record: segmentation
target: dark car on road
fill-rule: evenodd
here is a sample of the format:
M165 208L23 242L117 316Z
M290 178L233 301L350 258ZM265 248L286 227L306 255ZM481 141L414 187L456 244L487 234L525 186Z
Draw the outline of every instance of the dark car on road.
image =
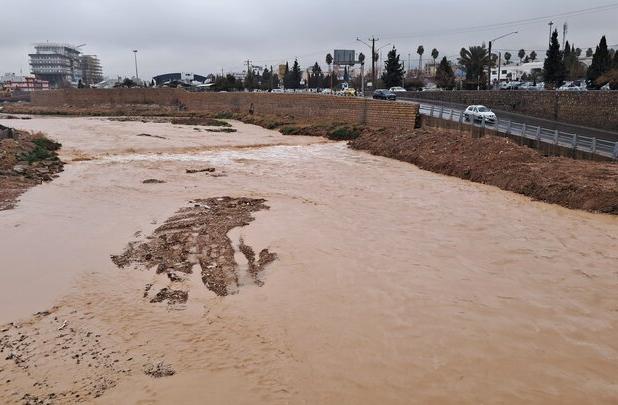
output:
M374 91L373 95L373 99L388 100L396 100L397 97L395 93L389 90L385 89L379 89Z

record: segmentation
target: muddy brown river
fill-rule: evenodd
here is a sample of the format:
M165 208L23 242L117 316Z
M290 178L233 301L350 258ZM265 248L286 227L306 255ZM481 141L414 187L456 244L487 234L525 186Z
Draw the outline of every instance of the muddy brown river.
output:
M0 326L0 403L48 403L211 404L608 403L618 402L618 218L582 212L541 203L491 187L423 171L412 165L348 149L345 143L327 142L320 138L291 136L235 122L236 133L212 133L198 127L161 123L119 122L98 118L34 118L30 120L0 120L0 124L41 131L63 144L60 157L68 163L58 179L25 192L15 209L0 212ZM124 252L129 242L151 242L156 229L181 209L195 207L195 200L224 197L262 199L269 208L254 211L252 221L227 233L237 264L237 283L226 297L210 291L196 270L177 281L139 265L120 268L110 258ZM277 254L253 281L240 249L242 244ZM150 303L151 295L167 285L189 293L185 303ZM151 371L153 367L174 372L158 378ZM212 167L216 172L186 173ZM164 182L143 184L149 178Z

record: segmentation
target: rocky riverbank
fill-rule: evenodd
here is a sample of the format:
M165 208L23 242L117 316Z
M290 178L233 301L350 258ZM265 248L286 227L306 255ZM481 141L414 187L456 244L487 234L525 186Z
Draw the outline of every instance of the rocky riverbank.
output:
M38 184L50 181L58 175L63 169L63 163L58 157L57 152L62 145L46 138L43 134L19 131L12 128L0 125L0 210L10 209L14 206L19 196L29 188Z

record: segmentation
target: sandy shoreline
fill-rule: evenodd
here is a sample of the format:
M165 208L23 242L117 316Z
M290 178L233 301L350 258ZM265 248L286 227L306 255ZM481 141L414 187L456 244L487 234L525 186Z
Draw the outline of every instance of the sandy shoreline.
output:
M234 122L237 132L228 134L196 132L192 126L110 121L98 118L40 118L2 124L43 131L63 144L60 156L68 163L58 179L27 191L15 210L0 212L0 324L17 323L0 334L5 347L0 358L0 402L23 403L25 395L54 402L151 403L272 403L583 402L610 403L618 397L618 302L616 298L618 251L618 218L580 212L540 203L494 188L422 171L411 165L351 150L344 145L307 137L288 137L257 127ZM266 248L279 256L261 272L262 287L247 282L237 293L221 297L206 288L195 272L183 282L190 293L186 304L152 303L143 297L144 285L157 282L155 270L119 269L109 258L122 253L130 241L143 241L191 200L223 197L263 199L270 209L253 213L255 220L227 233L235 248L240 238L257 253ZM174 376L154 378L144 373L149 365L166 363L175 370ZM213 166L222 177L185 171ZM161 179L165 184L143 184L145 179ZM141 133L160 135L167 139L135 136Z

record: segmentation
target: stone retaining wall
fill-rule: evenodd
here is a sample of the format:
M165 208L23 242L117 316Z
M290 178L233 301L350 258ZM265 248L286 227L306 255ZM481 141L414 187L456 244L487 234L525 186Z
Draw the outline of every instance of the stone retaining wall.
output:
M418 105L410 103L397 103L360 98L300 93L292 94L253 93L236 92L226 93L190 92L180 89L75 89L34 92L32 96L32 104L37 106L58 107L68 105L76 107L85 107L108 104L115 105L137 104L176 105L190 111L214 113L227 112L248 112L252 110L257 114L287 115L292 117L315 122L326 120L383 127L396 126L414 127L418 113Z
M594 91L580 92L546 91L539 92L535 91L435 91L433 92L406 92L405 96L421 100L456 103L464 105L481 104L493 109L529 115L540 118L549 119L582 126L618 131L618 91Z

